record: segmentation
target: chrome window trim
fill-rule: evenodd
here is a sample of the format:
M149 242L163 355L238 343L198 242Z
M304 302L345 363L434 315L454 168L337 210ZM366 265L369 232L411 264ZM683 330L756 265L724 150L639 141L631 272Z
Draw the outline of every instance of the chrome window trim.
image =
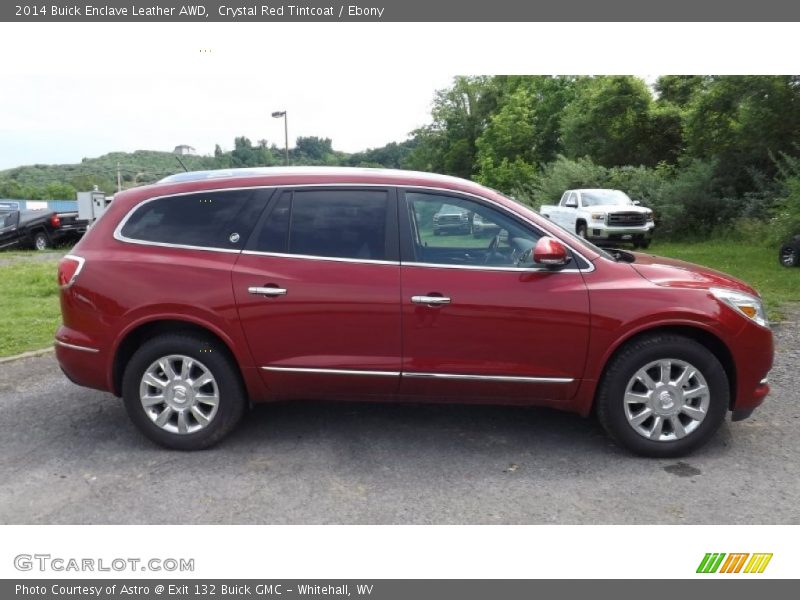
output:
M330 257L311 255L306 255L283 253L258 251L252 250L244 250L240 252L245 255L268 256L282 258L288 258L312 260L342 262L364 264L372 264L400 266L401 262L391 261L368 259L356 259L341 257Z
M574 382L574 378L548 377L515 376L485 375L455 374L447 373L416 372L402 372L402 377L417 378L427 378L457 380L475 380L486 381L509 382L536 383L554 383L565 384Z
M368 376L399 377L401 373L396 371L380 371L364 370L342 369L318 368L286 367L278 367L262 366L261 369L266 371L279 372L301 373L324 374L347 375Z
M534 273L538 272L547 273L578 273L583 272L579 269L552 269L545 267L507 267L474 265L450 265L431 263L405 262L401 266L408 266L428 268L456 269L480 271L494 271L524 273Z
M55 344L63 347L75 350L92 353L98 353L100 349L88 347L67 343L60 340L56 339Z
M451 380L470 380L504 382L521 383L552 383L565 384L574 382L574 378L517 376L481 375L404 371L384 371L320 368L292 367L284 367L262 366L262 370L270 372L283 372L340 375L373 376L444 379Z
M305 255L274 253L245 250L205 247L139 240L121 235L121 230L136 210L148 203L165 198L220 191L228 191L313 188L320 187L394 188L406 190L424 190L442 192L446 194L466 196L491 205L501 211L521 220L534 228L545 236L553 236L523 215L515 213L501 204L484 196L461 190L431 186L407 185L400 182L380 183L353 182L349 183L333 183L285 184L211 188L165 194L149 198L133 206L116 227L113 234L114 239L126 243L141 245L213 252L232 253L318 260L371 264L406 265L431 268L467 269L482 271L497 271L567 273L588 273L595 270L595 264L564 240L559 239L570 251L581 258L589 265L587 269L557 269L521 267L494 267L478 265L445 265L434 263L417 263L331 257L320 257Z

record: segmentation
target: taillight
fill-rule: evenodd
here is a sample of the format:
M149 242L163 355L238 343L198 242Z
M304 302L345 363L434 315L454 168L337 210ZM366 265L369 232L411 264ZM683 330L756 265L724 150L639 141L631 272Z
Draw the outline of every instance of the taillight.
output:
M53 227L56 228L60 227L61 223L60 217L58 215L54 214L50 216L50 222Z
M85 259L81 257L73 255L66 255L59 261L58 268L58 285L63 288L71 286L74 283L81 271L85 262Z

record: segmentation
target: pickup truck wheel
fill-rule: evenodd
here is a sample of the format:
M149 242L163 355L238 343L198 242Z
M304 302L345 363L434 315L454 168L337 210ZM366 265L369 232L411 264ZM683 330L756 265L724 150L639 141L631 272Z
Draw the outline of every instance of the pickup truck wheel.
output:
M35 234L33 242L34 242L34 248L39 251L43 251L49 249L51 244L49 238L45 232L39 232Z
M707 348L692 339L677 335L660 334L641 338L628 345L611 360L603 376L596 399L597 416L602 425L612 438L636 454L652 457L677 457L687 454L707 442L723 422L729 405L729 387L726 373L719 361Z
M585 224L581 223L577 225L576 232L577 235L582 238L585 239L587 238L587 228Z
M199 450L213 445L229 433L242 417L245 406L245 393L236 369L223 347L202 337L189 334L166 334L151 339L138 349L127 364L122 381L122 390L125 406L131 420L144 435L160 445L181 450Z
M800 242L795 242L793 243L789 243L782 245L779 254L779 261L782 266L789 267L800 266Z

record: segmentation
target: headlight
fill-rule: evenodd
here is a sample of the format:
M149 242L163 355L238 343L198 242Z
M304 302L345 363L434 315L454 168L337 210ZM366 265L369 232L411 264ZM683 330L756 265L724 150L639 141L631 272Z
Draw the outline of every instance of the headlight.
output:
M592 219L597 221L601 221L605 220L607 214L603 213L594 213L590 215Z
M737 291L721 288L711 288L709 291L719 300L727 304L738 312L762 326L769 327L769 323L764 310L763 305L760 299L752 295Z

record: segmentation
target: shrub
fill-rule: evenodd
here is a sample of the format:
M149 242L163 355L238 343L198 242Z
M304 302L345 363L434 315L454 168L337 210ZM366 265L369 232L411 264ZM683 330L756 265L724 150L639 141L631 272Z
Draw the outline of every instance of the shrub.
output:
M531 185L530 196L532 203L537 209L544 204L556 204L559 200L566 189L593 187L597 188L606 187L609 179L608 170L604 167L596 165L588 158L582 158L575 160L571 160L559 155L556 160L545 166L540 174Z

